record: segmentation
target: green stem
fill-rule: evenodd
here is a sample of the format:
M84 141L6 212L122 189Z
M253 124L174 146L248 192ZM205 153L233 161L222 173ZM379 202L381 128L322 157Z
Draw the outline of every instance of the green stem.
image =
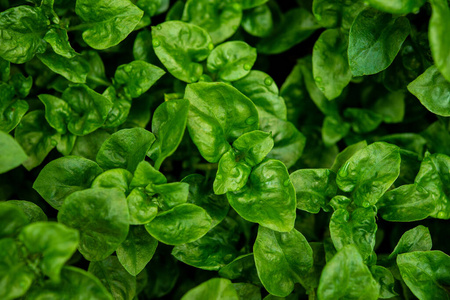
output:
M103 79L99 77L93 76L88 76L88 79L97 84L104 86L110 86L111 84L110 82Z
M83 23L76 25L68 28L67 31L69 32L73 31L84 30L90 27L90 24L86 23Z

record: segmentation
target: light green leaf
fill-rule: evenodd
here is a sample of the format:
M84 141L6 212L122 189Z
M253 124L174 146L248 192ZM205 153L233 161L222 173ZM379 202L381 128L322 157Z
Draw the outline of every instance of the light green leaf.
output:
M240 299L237 294L236 290L230 280L222 278L214 278L207 281L188 291L181 299L182 300L210 299L217 299L238 300Z
M450 59L448 54L450 51L450 38L446 31L450 28L450 8L448 2L444 0L433 0L430 1L432 8L432 13L429 24L429 41L432 55L436 66L447 81L450 81ZM426 1L424 0L415 0L422 4Z
M17 167L27 160L27 156L24 151L20 146L14 139L12 136L7 133L0 131L0 174L8 171Z

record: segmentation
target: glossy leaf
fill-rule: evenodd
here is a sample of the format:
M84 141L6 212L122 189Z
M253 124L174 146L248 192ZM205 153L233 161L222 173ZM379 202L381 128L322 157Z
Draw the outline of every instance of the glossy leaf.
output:
M431 250L432 246L432 242L430 234L428 228L421 225L418 226L405 232L401 237L392 253L389 255L389 259L395 259L399 254L417 251L427 251Z
M450 283L450 278L449 274L450 266L450 257L441 251L430 251L422 252L415 252L400 254L397 258L397 263L402 277L408 287L410 288L414 295L423 300L440 299L450 299L448 292L448 287Z
M158 241L148 234L148 233L143 226L131 226L126 240L118 247L116 251L118 259L122 265L131 275L136 276L141 272L152 258L158 245Z
M134 29L143 15L142 11L128 0L118 0L113 2L106 0L77 0L75 10L76 13L87 26L82 35L84 41L93 48L99 50L106 49L116 45L126 38ZM114 34L111 34L111 30L114 30Z
M366 6L363 2L355 0L348 1L334 0L314 0L312 5L313 13L319 23L323 26L329 28L342 27L347 33L350 28L353 22L356 17Z
M136 169L134 173L134 176L130 184L131 187L145 187L151 183L154 184L164 184L168 182L164 175L153 167L148 161L143 161L138 164Z
M162 69L144 61L134 61L128 64L120 65L117 69L114 76L115 82L119 85L123 86L124 94L132 98L137 98L143 93L144 93L162 77L165 73Z
M0 103L0 130L6 132L10 132L18 125L22 118L29 109L29 105L26 101L22 100L15 99L14 95L18 91L14 92L14 86L3 83L0 83L0 94L1 98Z
M80 242L78 250L88 261L99 261L104 259L113 253L117 248L127 237L129 226L129 215L126 200L124 195L121 191L114 189L89 189L81 191L77 191L66 198L58 214L58 221L80 231Z
M344 209L339 209L334 212L330 220L330 233L334 246L338 251L348 245L355 245L364 260L367 260L372 253L375 245L375 240L377 228L376 219L376 211L371 207L367 208L358 208L350 213Z
M279 91L277 85L269 75L260 71L252 70L248 75L241 79L232 83L234 87L250 99L256 106L277 117L283 120L286 120L286 105L283 98L279 96Z
M62 269L61 276L61 282L57 284L47 280L43 285L34 287L27 296L28 299L36 300L41 299L58 299L62 300L79 299L87 299L110 300L114 299L108 291L102 284L100 280L93 275L81 269L73 267L67 266Z
M351 124L353 131L357 133L365 133L370 132L374 130L381 124L383 120L383 116L377 113L370 110L365 109L353 108L347 108L344 112L344 116Z
M47 221L48 220L47 216L39 206L32 202L23 200L10 200L9 199L8 204L13 205L19 208L24 212L28 219L30 224L31 223L43 221Z
M238 281L248 281L259 285L261 284L257 272L253 252L248 254L242 255L238 257L228 264L219 270L219 275L228 279Z
M435 66L431 66L421 75L408 85L408 90L419 99L422 104L430 111L441 116L450 116L450 110L449 106L450 100L450 82L446 80Z
M23 150L20 146L14 139L14 138L7 133L0 131L0 174L8 171L17 167L23 163L27 158L27 156Z
M272 30L274 26L271 12L268 6L264 4L264 5L257 6L250 10L244 11L242 20L241 25L246 32L254 36L260 37L264 37L269 35Z
M303 273L308 271L313 265L313 252L306 239L301 233L294 229L289 232L276 232L259 225L258 234L254 246L254 256L259 278L264 286L270 294L281 297L287 296L292 292L295 283L299 282L299 278Z
M243 134L250 131L258 129L259 122L258 113L254 104L237 90L228 84L220 83L210 83L202 82L188 85L186 89L185 98L189 100L190 104L187 124L191 138L198 148L203 157L210 162L218 162L221 156L231 148L230 143Z
M179 21L169 21L161 24L152 30L153 46L155 53L159 59L171 74L178 79L190 83L198 81L203 72L203 66L199 63L207 58L214 46L212 43L211 38L205 30L195 25L186 23Z
M79 240L79 235L78 231L67 227L62 224L51 222L37 222L29 225L22 229L19 238L24 244L30 254L37 254L43 256L39 262L39 266L44 274L54 281L59 283L60 277L60 273L64 265L71 257L75 252L77 248Z
M172 183L162 184L158 185L150 184L147 186L145 190L149 195L154 197L152 200L157 202L159 206L163 209L169 209L181 204L186 203L188 197L189 189L189 184L182 182L174 182Z
M380 287L377 282L372 276L368 268L364 263L363 260L356 247L352 245L347 245L339 251L336 254L325 266L322 273L317 293L319 299L323 300L332 299L356 299L361 298L374 300L378 299Z
M335 184L336 175L333 171L326 169L301 169L303 170L298 170L290 174L290 178L295 190L297 202L297 208L312 213L318 213L321 208L328 210L327 207L329 200L336 195L337 189L336 182Z
M60 137L54 129L48 125L45 119L44 111L40 110L35 110L24 116L19 125L15 131L15 138L24 151L29 158L22 163L24 167L30 170L41 164L50 151L58 144Z
M257 56L256 49L241 41L231 41L222 44L213 49L207 60L207 67L210 72L214 74L216 73L219 79L223 81L235 81L244 77L249 73L255 62Z
M129 186L133 176L130 172L124 169L111 169L102 173L96 177L92 183L91 188L115 188L121 190L126 196L129 192Z
M158 240L166 244L173 245L179 245L195 241L205 235L211 227L211 219L204 209L198 206L188 203L181 204L169 210L159 214L153 221L145 225L146 230L154 237Z
M38 54L38 57L41 61L44 64L51 70L56 73L64 77L68 80L75 83L85 83L87 76L89 72L89 63L85 59L80 56L76 56L69 58L59 55L57 53L48 50L48 51L42 54Z
M46 43L43 39L44 35L49 24L47 19L40 8L22 5L5 10L0 15L0 29L2 33L0 40L2 46L0 50L0 57L15 64L21 64L32 59L36 53L43 53L46 47Z
M446 33L446 29L450 27L450 8L447 2L443 0L434 0L430 2L432 7L432 13L429 25L429 36L431 52L436 66L447 81L450 81L450 61L448 54L450 51L450 39ZM426 1L423 0L415 0L422 4Z
M154 135L150 132L141 128L133 128L131 129L123 129L113 134L104 142L99 151L96 158L97 163L104 169L121 168L126 169L131 172L134 172L139 163L143 161L151 145L155 139Z
M336 182L339 188L346 192L351 192L355 203L360 206L367 207L376 203L390 187L400 174L400 158L399 147L382 142L378 142L370 145L355 154L338 170Z
M337 172L346 161L356 153L360 150L364 149L367 145L367 143L364 139L363 141L350 145L347 147L337 155L333 164L331 168L332 171Z
M239 298L235 289L233 285L230 280L222 278L214 278L207 281L188 291L181 299L182 300L208 299L219 299L238 300Z
M341 94L343 90L349 83L352 77L352 74L349 67L347 53L348 42L345 36L337 29L329 29L322 33L314 45L312 58L313 66L313 75L317 86L329 100L336 98Z
M401 46L410 32L410 27L408 19L404 17L399 17L394 19L391 15L377 11L373 9L366 9L357 16L350 30L348 52L349 65L353 76L358 76L375 74L387 68L392 62L399 51Z
M189 101L183 99L181 100L176 100L166 101L163 103L155 110L152 121L152 132L156 137L156 141L152 145L147 155L155 161L155 168L159 169L163 161L169 156L173 154L179 145L183 137L187 122L187 118L189 109Z
M134 188L130 193L127 198L127 202L130 218L129 222L134 225L145 224L153 220L156 216L158 212L158 207L156 203L150 201L149 197L143 190L139 188Z
M315 19L307 10L300 8L289 10L283 17L283 21L275 28L270 35L260 40L257 46L258 52L265 54L276 54L281 53L287 50L306 39L317 29L320 28Z
M286 168L282 162L275 160L268 160L255 167L250 175L247 185L243 187L240 191L227 193L227 197L232 207L246 220L257 223L273 230L283 232L289 232L293 228L296 215L296 204L295 191Z
M26 215L21 209L14 205L1 201L0 206L0 238L11 237L15 237L20 231L23 227L29 223L29 220Z
M71 46L69 42L69 38L66 30L56 27L52 27L45 33L44 40L49 43L55 53L66 58L74 58L77 54Z
M398 294L394 289L395 285L395 280L392 273L387 268L380 266L374 265L369 268L374 278L378 283L380 286L379 298L382 299L388 299L399 295Z
M112 295L114 299L118 299L131 300L135 297L136 291L136 280L135 276L130 275L123 267L120 263L116 256L110 256L102 261L95 262L91 262L89 265L88 271L100 280L100 281Z
M214 44L218 44L229 38L237 29L241 21L242 15L242 7L236 1L204 0L188 0L185 5L182 17L183 21L194 24L203 28L208 32L211 37ZM210 17L205 18L205 14Z
M43 168L34 182L33 187L42 197L49 204L55 209L59 209L67 196L77 191L89 188L96 177L102 173L102 169L94 162L90 160L80 157L70 156L68 157L63 157L52 161Z

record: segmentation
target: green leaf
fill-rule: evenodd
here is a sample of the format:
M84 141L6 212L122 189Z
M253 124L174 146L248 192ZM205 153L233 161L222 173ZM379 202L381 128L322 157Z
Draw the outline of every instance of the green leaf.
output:
M120 263L116 256L110 256L102 261L95 262L91 262L89 265L88 271L100 280L100 281L112 295L114 299L132 300L136 295L136 277L129 274L123 267Z
M250 131L258 129L259 124L258 113L254 104L237 90L228 84L222 83L210 83L202 82L200 83L191 84L186 87L185 98L189 100L190 104L187 124L191 138L198 148L202 156L211 163L218 162L223 154L231 148L230 143L243 134Z
M127 196L129 192L129 186L133 176L130 172L124 169L111 169L104 172L97 176L90 187L95 188L115 188L121 190Z
M363 148L367 147L367 143L364 139L363 141L350 145L347 147L337 155L333 164L331 168L332 171L337 173L338 171L347 160L360 150L365 149Z
M121 95L117 95L116 90L113 86L109 86L103 93L102 95L106 98L112 103L112 107L109 112L103 126L105 128L116 128L121 125L127 120L131 107L131 99L129 96ZM120 90L119 93L123 93Z
M217 225L224 219L227 214L229 210L229 205L228 201L224 195L216 195L213 191L213 186L211 181L206 179L204 176L197 174L192 174L180 180L189 184L189 188L188 203L192 203L198 206L203 208L208 214L212 220L211 228Z
M24 212L27 217L29 221L29 223L32 223L42 221L47 221L48 219L47 217L41 208L37 205L32 202L23 200L10 200L9 199L8 204L13 205L19 208Z
M131 226L126 240L118 247L116 251L118 259L122 265L131 275L136 276L141 272L152 258L158 245L158 241L148 234L148 233L143 226Z
M256 267L262 283L268 292L276 296L283 297L287 296L293 291L295 283L299 282L300 276L311 268L313 264L313 252L306 239L301 233L294 229L289 232L276 232L259 225L258 234L253 248Z
M443 154L433 154L424 158L414 184L405 185L388 192L380 202L379 208L381 216L386 220L393 221L411 221L422 220L429 216L441 219L450 219L450 207L448 204L450 192L448 187L450 180L450 176L448 171L450 168L450 157Z
M0 83L0 131L9 132L13 130L18 124L29 108L29 106L27 102L23 100L16 100L14 96L17 92L14 91L13 85L9 85L5 83Z
M350 124L344 121L338 116L325 116L322 126L322 140L326 146L332 146L338 142L349 133L350 128Z
M422 5L427 1L423 0L396 0L392 1L382 0L369 0L368 3L371 6L381 11L393 14L400 14L417 13Z
M129 223L133 225L145 224L151 222L156 216L158 212L158 208L157 204L151 201L146 193L140 188L134 188L130 193L127 198L127 203L130 216Z
M372 276L368 268L364 263L362 258L357 248L352 245L347 245L335 254L335 255L325 266L322 272L317 293L319 299L323 300L334 299L357 299L362 297L366 299L374 300L378 299L380 287L376 280Z
M405 232L401 237L392 253L389 255L389 259L395 259L399 254L417 251L427 251L431 250L432 246L432 240L428 228L421 225L418 226Z
M267 157L279 160L285 164L288 169L295 164L302 154L305 146L306 140L305 136L290 122L278 118L261 110L258 110L260 117L260 130L268 132L272 132L274 146L267 156Z
M219 275L223 277L227 278L231 280L242 281L248 281L261 286L261 283L257 273L253 252L248 254L242 255L238 257L228 264L219 270Z
M328 29L322 33L315 43L314 45L312 57L313 67L313 74L317 87L323 92L327 99L331 100L340 96L343 90L350 82L352 78L352 74L349 67L347 53L348 41L344 34L338 29Z
M4 173L17 167L27 160L27 156L19 144L15 141L13 137L7 133L0 131L0 158L1 156L0 165L0 174Z
M70 156L56 159L50 162L43 168L34 182L33 187L41 196L49 204L55 209L59 209L67 196L77 191L89 188L96 177L102 173L102 169L94 162L90 160L80 157Z
M38 54L37 56L41 61L45 65L51 70L56 73L64 77L68 80L75 83L85 83L88 74L90 69L89 64L84 58L80 56L76 56L69 58L59 55L51 50L49 50L42 54Z
M156 184L163 184L168 182L164 175L153 167L148 161L143 161L138 164L131 183L129 187L145 187L151 183Z
M86 50L82 52L83 58L88 61L90 68L89 72L87 76L87 84L93 89L100 85L105 86L111 85L105 74L105 68L101 57L98 52L91 50Z
M330 220L330 224L329 225L331 238L335 247L338 251L348 245L354 245L358 250L364 260L367 260L372 253L375 245L375 240L377 228L376 219L376 210L372 207L367 208L357 208L353 211L351 213L344 209L339 209L334 212Z
M34 275L32 271L26 267L19 257L19 250L14 239L10 238L0 239L0 285L3 289L0 289L0 297L3 299L15 299L24 296L27 291L31 286L34 279Z
M430 111L438 115L445 116L450 116L450 84L439 71L436 66L430 66L427 70L408 85L407 87L410 92L419 99L423 106L425 106Z
M376 203L390 187L398 177L400 172L400 158L399 147L382 142L376 142L359 151L350 158L338 171L336 182L339 188L346 192L351 192L355 204L359 206L368 207Z
M153 200L157 202L160 207L165 210L187 202L188 195L189 191L189 184L182 182L174 182L172 183L162 184L158 185L150 184L146 187L145 191L151 196L153 196Z
M242 16L242 7L236 1L206 0L188 0L185 5L182 17L182 21L194 24L203 28L208 32L211 37L214 44L219 44L233 35L239 27ZM204 15L208 15L207 19Z
M11 76L10 83L11 84L13 85L15 90L18 97L26 97L28 96L33 85L33 78L30 76L26 77L20 73L16 73Z
M383 116L377 113L370 110L365 109L353 108L348 108L344 110L344 116L351 124L353 131L357 133L365 133L370 132L374 130L381 124L383 120Z
M97 163L104 169L123 168L131 172L135 171L139 163L144 160L147 152L155 139L154 135L150 132L141 128L134 128L130 129L123 129L113 134L104 142L99 151L96 158Z
M203 29L195 25L186 23L179 21L169 21L160 24L152 29L153 46L155 53L159 59L171 74L178 79L190 83L198 81L203 72L203 66L199 63L207 58L214 46L208 33Z
M388 123L398 123L402 122L404 117L405 111L405 93L401 91L397 92L393 92L379 98L373 105L372 110L377 113L383 117L383 122Z
M101 50L109 48L118 44L128 36L134 29L139 22L143 15L142 11L128 0L119 0L115 1L103 0L77 0L75 10L76 13L84 23L86 29L82 35L84 41L94 49Z
M242 41L231 41L222 44L213 49L207 59L207 70L214 74L217 73L218 78L223 81L236 81L248 75L256 60L257 54L256 49L250 46L246 43Z
M9 80L10 76L10 62L0 57L0 81L2 81L6 82Z
M156 137L156 141L152 145L147 155L155 161L155 168L159 169L163 161L168 157L173 154L181 142L184 134L187 122L187 118L189 109L189 101L183 99L179 100L172 100L164 102L155 110L152 121L152 132Z
M395 280L391 272L387 269L381 266L374 265L369 268L374 278L378 283L380 285L380 289L379 298L382 299L388 299L393 297L398 296L398 294L394 289L395 284Z
M2 201L0 204L0 238L11 237L15 237L20 231L23 227L29 223L29 220L26 214L18 207L7 202Z
M136 98L147 91L157 81L166 73L162 69L144 61L134 61L128 64L120 65L117 69L114 76L115 82L119 85L123 86L124 93L131 98Z
M122 242L126 239L129 227L129 215L125 196L121 191L114 189L86 189L88 190L78 191L73 193L66 198L58 214L58 221L80 231L80 242L78 250L88 261L99 261L104 259L113 253Z
M158 240L169 245L178 245L192 242L200 238L206 234L211 227L212 220L205 210L198 206L188 203L181 204L167 211L161 213L152 221L145 225L146 230L154 237Z
M241 25L246 32L254 36L260 37L264 37L268 36L273 29L274 26L272 17L272 13L268 5L264 4L263 5L257 6L249 10L244 11L242 19Z
M46 119L50 126L54 128L58 133L65 134L67 131L67 125L71 117L72 110L67 102L59 98L52 95L46 94L40 94L38 97L45 106L45 115Z
M51 127L50 127L45 119L45 114L43 110L36 110L29 113L22 118L21 122L15 131L15 138L28 156L28 159L23 162L24 167L28 170L30 170L41 164L50 151L59 143L60 135Z
M35 300L42 299L58 299L62 300L79 299L87 299L110 300L114 299L108 291L102 284L100 280L93 275L81 269L69 266L65 266L62 270L61 275L61 283L56 283L49 281L44 282L43 286L35 286L27 295L27 299Z
M296 204L295 191L288 174L286 167L282 162L275 160L267 160L254 168L246 185L240 191L227 193L227 197L232 207L246 220L257 223L261 225L276 231L287 232L291 231L294 225L296 214Z
M239 151L239 158L245 161L249 166L253 167L262 162L265 157L271 150L274 144L271 133L256 130L248 133L243 134L237 139L233 143L233 148Z
M52 280L56 282L60 282L60 273L64 265L71 257L75 252L77 248L79 240L79 235L78 231L67 227L62 224L51 222L36 222L38 223L33 223L23 228L19 236L19 238L24 244L30 254L37 254L41 255L39 266L44 274Z
M358 76L375 74L384 70L391 64L399 51L403 43L410 32L410 27L408 19L404 17L393 18L391 15L369 8L361 12L356 18L350 30L349 40L348 55L350 68L353 76Z
M450 9L448 3L444 0L434 0L430 1L432 8L432 13L429 24L429 39L431 51L435 65L446 79L448 81L450 81L450 58L447 56L450 51L450 38L447 33L447 30L450 26ZM421 6L426 0L414 0L419 2Z
M336 182L335 184L336 175L333 171L326 169L301 169L290 174L291 181L295 189L297 202L297 208L311 213L318 213L321 208L327 210L327 206L330 199L336 195L337 189Z
M261 300L261 294L260 287L254 285L249 283L233 283L234 288L235 288L238 295L239 299L256 300Z
M234 87L250 99L256 106L277 117L283 120L286 120L286 105L283 98L279 96L279 91L277 85L269 75L260 71L252 70L248 75L241 79L232 83Z
M104 141L110 137L109 133L101 129L99 129L87 135L78 137L77 138L72 151L71 154L79 156L95 161L96 156L100 148Z
M347 33L350 28L354 20L359 13L366 7L366 3L356 0L347 1L337 0L313 0L313 13L320 25L329 28L342 27Z
M239 161L239 152L235 151L234 149L230 149L229 151L223 154L219 162L216 176L213 187L214 189L214 193L220 195L229 192L239 191L247 182L248 177L250 174L253 167L245 161Z
M236 290L230 280L222 278L214 278L204 282L189 291L180 299L183 300L210 299L217 299L238 300L240 299L237 294Z
M43 38L49 24L49 22L39 7L33 7L24 5L20 5L6 10L0 13L0 30L2 34L0 37L0 42L2 46L0 49L0 57L15 64L22 64L32 59L36 53L43 53L46 48L46 44Z
M71 117L67 126L69 131L74 134L82 136L90 133L101 127L105 121L112 106L111 101L105 97L99 94L85 85L81 84L71 86L64 91L62 95L62 99L67 102L72 111Z
M281 23L272 31L270 35L260 40L257 45L258 52L265 54L276 54L281 53L287 50L306 39L317 29L320 27L311 13L304 9L299 8L289 10L284 16Z
M441 299L450 299L448 292L448 287L450 284L450 257L446 254L440 251L428 251L424 252L415 252L400 254L397 258L397 264L403 279L415 296L422 300Z
M237 255L236 245L239 239L240 229L237 222L230 218L225 218L220 224L212 229L203 237L191 243L184 244L175 246L172 251L172 255L177 259L191 266L205 270L212 270L216 271L234 259Z
M55 53L66 58L74 58L77 54L71 46L69 42L69 38L66 30L62 28L52 27L45 33L44 40L49 43Z

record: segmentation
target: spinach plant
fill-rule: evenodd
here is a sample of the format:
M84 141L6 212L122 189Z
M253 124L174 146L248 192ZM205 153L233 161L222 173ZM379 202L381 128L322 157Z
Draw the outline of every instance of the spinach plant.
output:
M368 299L423 300L450 299L450 247L448 223L450 210L450 8L448 0L299 0L293 1L253 0L0 0L0 299L184 299L290 299Z

